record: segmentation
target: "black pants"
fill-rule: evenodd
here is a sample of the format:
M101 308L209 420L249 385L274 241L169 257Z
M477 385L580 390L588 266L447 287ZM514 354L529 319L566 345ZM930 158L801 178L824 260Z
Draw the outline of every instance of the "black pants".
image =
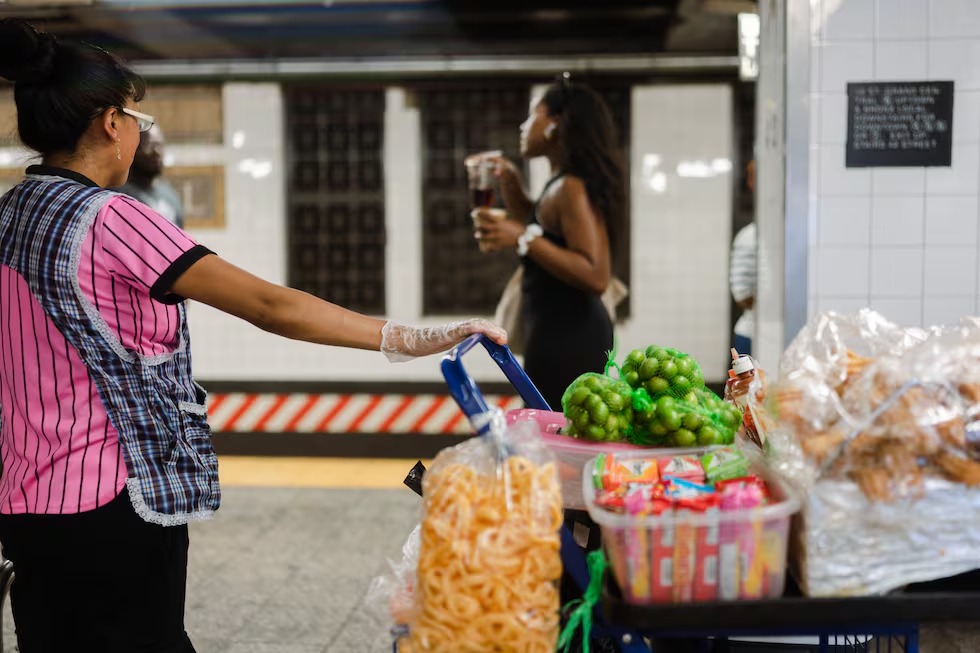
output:
M187 571L188 531L186 525L167 527L146 523L135 513L126 490L106 506L88 512L71 515L0 515L0 536L4 557L13 562L15 577L11 590L11 602L20 653L98 652L103 653L195 653L184 629L184 609Z

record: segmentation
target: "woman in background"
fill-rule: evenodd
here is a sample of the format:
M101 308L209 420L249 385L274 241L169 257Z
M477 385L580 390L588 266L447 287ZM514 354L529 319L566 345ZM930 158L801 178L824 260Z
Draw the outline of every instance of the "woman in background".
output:
M532 102L529 118L521 126L521 155L525 158L547 157L553 173L537 201L531 201L515 164L498 158L498 172L502 197L509 219L495 222L490 219L479 220L476 235L485 251L516 249L523 264L522 295L526 371L553 410L561 410L561 396L574 379L585 372L602 372L613 341L613 324L601 298L612 280L611 253L622 234L626 208L624 166L610 112L599 95L585 85L570 83L566 74Z
M425 330L360 315L301 292L268 283L226 262L145 204L107 189L124 185L141 136L153 126L153 118L138 111L146 83L116 58L96 47L63 43L19 20L1 19L0 24L0 76L13 81L20 139L42 157L42 164L28 167L26 179L0 198L0 542L17 575L12 587L12 607L20 652L191 653L194 649L183 628L189 521L208 518L220 503L217 463L208 428L204 390L193 381L184 300L190 298L246 320L271 333L313 343L380 351L395 361L444 351L472 333L485 333L503 344L507 336L491 324L475 320Z

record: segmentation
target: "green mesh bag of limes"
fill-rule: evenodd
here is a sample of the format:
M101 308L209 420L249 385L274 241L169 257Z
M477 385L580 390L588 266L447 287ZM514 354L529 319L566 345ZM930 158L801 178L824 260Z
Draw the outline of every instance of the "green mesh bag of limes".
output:
M640 445L686 447L732 443L743 417L736 407L725 402L705 387L702 371L696 360L688 354L672 349L652 346L630 352L621 366L614 364L612 352L604 374L586 373L570 385L562 399L563 412L570 423L565 434L593 441L629 442ZM609 376L610 367L619 370L619 379Z

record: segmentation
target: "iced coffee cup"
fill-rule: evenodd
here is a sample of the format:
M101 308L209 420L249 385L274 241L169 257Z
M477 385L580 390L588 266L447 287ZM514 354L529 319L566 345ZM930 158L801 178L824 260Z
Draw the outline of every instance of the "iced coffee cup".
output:
M499 208L477 208L472 211L470 215L473 222L474 231L481 234L485 233L485 227L508 218L506 210ZM479 249L484 252L489 251L489 246L481 240L479 243Z

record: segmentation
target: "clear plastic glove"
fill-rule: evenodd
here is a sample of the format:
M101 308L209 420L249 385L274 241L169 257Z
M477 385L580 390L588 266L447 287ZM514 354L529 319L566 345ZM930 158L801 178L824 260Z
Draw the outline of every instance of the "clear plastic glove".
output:
M506 331L489 321L481 319L473 319L436 327L415 327L388 321L382 329L382 337L381 350L391 362L401 362L446 351L469 336L477 333L486 335L497 344L506 344L507 336Z

